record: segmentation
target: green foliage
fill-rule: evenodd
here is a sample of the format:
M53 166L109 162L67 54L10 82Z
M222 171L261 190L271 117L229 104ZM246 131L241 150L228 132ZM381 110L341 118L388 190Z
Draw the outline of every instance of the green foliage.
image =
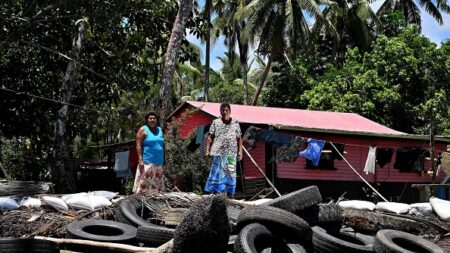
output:
M168 124L168 129L165 135L165 176L168 180L168 182L183 187L179 190L199 192L202 192L204 183L207 178L209 170L209 162L205 158L200 155L199 148L194 153L187 148L190 143L192 138L195 134L195 130L187 137L181 137L179 128L188 117L190 117L190 114L186 114L179 119Z
M1 136L0 137L0 161L9 175L14 180L33 180L37 181L39 180L48 181L49 177L50 176L46 170L47 163L46 159L49 155L40 151L42 150L37 150L38 146L29 139L27 138L19 138L7 139Z
M92 144L108 143L134 138L136 128L141 124L143 114L152 108L159 90L159 77L163 57L178 8L177 1L149 1L145 0L131 1L79 1L73 2L49 0L45 1L1 1L0 38L1 47L0 56L0 107L2 111L0 118L0 129L6 138L28 138L39 147L37 157L45 157L53 152L53 140L56 112L59 108L60 91L61 83L71 55L70 49L75 31L75 22L79 19L87 20L87 29L83 43L79 61L79 76L73 92L68 111L67 128L68 145L72 147L71 156L90 157L96 155L86 147ZM198 56L185 39L177 59L181 62L195 58Z
M448 68L450 60L450 43L446 42L439 48L426 38L420 35L415 27L409 27L402 30L398 36L393 37L381 36L375 41L372 50L363 54L356 48L348 49L346 60L340 65L318 63L307 64L308 60L304 58L295 62L293 68L283 67L270 83L264 97L265 103L272 106L284 106L328 111L354 112L380 123L404 132L420 134L429 134L430 124L432 120L436 123L435 131L440 134L449 132L448 108L449 102L447 96L450 86L448 82L450 75Z
M310 88L310 82L312 82L308 73L308 65L300 62L295 62L293 70L286 62L278 68L274 68L274 70L277 74L272 77L268 83L266 89L263 93L262 102L268 106L294 108L306 108L306 104L300 99L304 91Z

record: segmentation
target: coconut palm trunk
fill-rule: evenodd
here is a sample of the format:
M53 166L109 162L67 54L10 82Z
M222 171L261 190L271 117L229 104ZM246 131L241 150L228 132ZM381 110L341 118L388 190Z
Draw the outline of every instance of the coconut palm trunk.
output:
M207 22L207 30L205 36L206 46L205 44L206 50L205 60L204 77L204 81L203 79L204 87L204 101L208 102L209 84L209 79L210 59L210 51L211 41L210 37L211 27L211 1L213 0L206 0L205 5L205 15Z
M264 70L263 75L260 81L260 83L257 90L256 91L251 103L251 105L255 106L256 105L260 94L268 76L271 66L273 59L273 54L272 52L269 56L268 61Z
M173 107L172 100L172 80L174 72L178 54L178 50L181 45L182 40L184 36L185 29L186 23L191 11L193 4L193 0L181 0L179 9L172 30L167 49L165 56L165 62L164 64L158 101L157 108L163 127L165 126L165 120L171 111Z
M57 120L55 128L55 140L56 144L55 151L55 164L52 175L52 180L56 187L56 191L60 193L73 192L75 186L74 177L72 169L67 167L67 162L69 154L67 146L66 133L66 124L69 107L68 102L69 104L78 74L79 66L78 62L79 56L82 46L84 35L86 29L84 20L80 19L75 23L78 28L77 34L73 37L72 48L70 53L71 59L68 63L61 87L62 94L60 100L61 106L57 113Z

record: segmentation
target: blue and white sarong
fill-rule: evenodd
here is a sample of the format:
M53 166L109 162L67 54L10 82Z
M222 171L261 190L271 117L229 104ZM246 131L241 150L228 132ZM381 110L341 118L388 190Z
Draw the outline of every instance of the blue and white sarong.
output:
M234 195L236 186L236 155L226 155L224 156L213 156L213 162L208 179L205 186L205 191L207 192L216 193L214 192L220 193L226 191L231 195Z

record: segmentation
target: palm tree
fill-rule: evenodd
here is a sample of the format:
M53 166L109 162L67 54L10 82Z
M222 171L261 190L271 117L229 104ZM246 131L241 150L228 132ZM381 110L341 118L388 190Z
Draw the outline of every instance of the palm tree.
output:
M205 38L204 38L206 43L205 47L206 47L205 51L206 51L205 59L204 78L203 83L204 81L204 86L203 90L204 94L204 101L208 102L209 84L209 79L210 61L210 57L211 35L211 12L213 8L212 7L212 0L205 0L204 13L205 18L207 23L206 24L207 29L205 32Z
M173 75L175 68L178 51L185 33L185 27L188 18L191 12L193 4L193 0L181 0L178 12L172 30L167 49L165 56L165 61L161 81L161 86L159 94L158 105L157 109L159 114L160 114L161 122L165 123L166 116L168 116L172 109L172 101L171 97L172 91L172 81Z
M265 83L273 61L278 60L283 57L287 48L291 49L295 56L300 50L308 45L310 41L310 31L304 15L302 11L305 11L317 20L322 20L323 16L316 1L312 0L252 0L244 9L245 16L249 18L245 31L245 36L251 41L259 41L257 52L267 57L267 64L257 90L252 100L251 104L256 105L258 98Z
M416 24L421 31L421 23L420 10L418 6L414 0L385 0L377 12L377 15L381 16L382 15L391 12L395 10L402 10L407 24ZM437 1L429 0L418 0L418 4L422 7L441 25L443 24L442 16L440 11L446 13L450 13L450 8L446 1L447 0L435 0Z
M239 17L239 10L241 9L251 1L247 0L226 0L224 1L218 0L215 5L215 10L220 18L216 19L214 26L221 30L225 37L225 44L228 48L229 55L235 54L233 53L237 45L239 53L239 60L242 72L244 94L243 99L244 104L248 104L248 79L249 65L248 63L249 59L248 54L249 52L250 42L242 37L242 33L246 26L246 20ZM233 61L234 57L229 60Z
M322 12L325 19L329 21L333 25L339 37L334 36L331 32L331 39L328 35L330 34L327 30L329 26L321 20L317 20L313 26L312 31L312 37L316 39L322 40L322 43L315 43L321 45L322 47L326 47L327 42L331 40L332 42L331 48L329 53L333 59L340 61L344 59L347 48L356 46L362 51L368 50L375 33L374 31L379 23L378 18L371 8L369 4L366 0L331 0L330 4Z

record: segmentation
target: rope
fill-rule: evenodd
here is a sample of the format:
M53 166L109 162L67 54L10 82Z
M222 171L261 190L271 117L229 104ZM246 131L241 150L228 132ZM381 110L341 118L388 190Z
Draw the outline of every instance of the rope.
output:
M362 181L368 185L377 195L381 197L384 201L389 202L389 201L380 194L374 187L370 185L370 183L363 178L356 170L347 160L339 151L332 142L329 142L336 151L343 159L356 174L360 177Z

